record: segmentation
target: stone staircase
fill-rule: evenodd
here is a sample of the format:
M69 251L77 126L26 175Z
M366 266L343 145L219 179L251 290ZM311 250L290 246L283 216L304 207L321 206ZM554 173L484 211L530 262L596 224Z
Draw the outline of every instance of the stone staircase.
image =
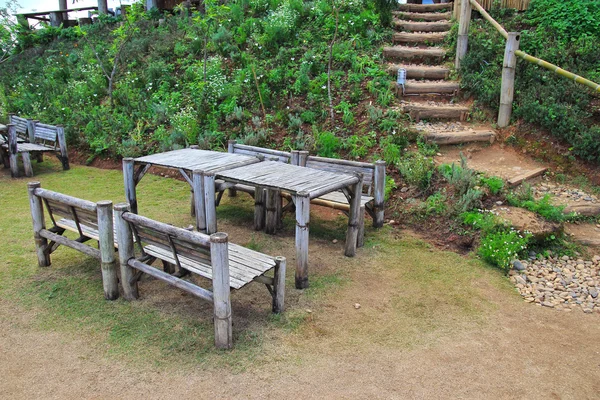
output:
M406 81L404 88L398 87L398 95L401 99L401 109L410 115L415 122L415 128L421 131L426 139L439 144L452 144L482 141L493 142L496 135L490 127L476 128L464 123L468 118L470 109L466 105L456 104L456 96L459 90L459 81L450 80L450 68L443 64L448 54L441 45L451 29L452 3L442 3L440 4L400 4L394 15L393 26L397 32L393 36L394 46L383 47L384 58L389 62L388 71L396 77L399 68L406 70Z

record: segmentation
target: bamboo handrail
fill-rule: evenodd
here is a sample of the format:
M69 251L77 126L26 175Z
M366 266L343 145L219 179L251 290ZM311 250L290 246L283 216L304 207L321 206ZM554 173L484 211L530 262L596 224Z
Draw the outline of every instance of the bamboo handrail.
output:
M515 54L526 61L537 65L547 69L559 75L589 87L600 94L600 84L596 83L557 66L542 59L530 55L520 50L516 50ZM504 38L508 40L508 32L496 21L489 14L476 0L469 0L471 5L476 8L479 13L489 22L493 25Z

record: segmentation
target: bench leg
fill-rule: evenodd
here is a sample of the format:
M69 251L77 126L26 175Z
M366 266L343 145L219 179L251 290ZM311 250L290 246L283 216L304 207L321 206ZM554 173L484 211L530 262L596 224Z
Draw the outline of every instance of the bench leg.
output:
M191 193L190 200L190 216L194 218L195 218L196 214L195 203L195 198L194 191L192 190L189 192Z
M286 270L286 259L283 257L275 257L276 265L274 271L273 300L272 307L272 313L282 313L284 310L285 284Z
M310 199L307 193L299 193L296 196L296 230L295 234L296 258L295 287L298 289L308 288L309 284L308 279L308 266L309 234L310 204Z
M15 178L19 177L18 162L17 157L17 153L13 153L11 152L9 156L9 162L11 171L11 175L14 179Z
M357 184L353 185L352 190L352 195L350 205L349 219L346 237L345 250L345 255L349 257L355 256L357 243L361 207L360 203L361 201L362 179L361 175Z
M228 188L228 193L229 197L236 197L237 195L237 190L234 188L230 188L229 190Z
M34 158L35 158L37 163L42 163L43 161L43 152L38 152L34 153Z
M33 175L33 170L31 162L30 153L28 152L23 152L22 155L23 164L24 166L25 176L30 177L34 176Z
M164 272L169 274L173 274L175 271L175 267L174 265L163 260L160 261L162 261L163 269Z
M365 210L364 206L360 208L359 215L358 233L357 242L357 247L360 247L359 248L364 246L364 242L365 222Z

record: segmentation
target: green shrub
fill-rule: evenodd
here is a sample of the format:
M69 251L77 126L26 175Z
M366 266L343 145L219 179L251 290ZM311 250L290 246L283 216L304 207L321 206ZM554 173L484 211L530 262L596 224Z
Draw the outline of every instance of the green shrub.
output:
M491 176L493 177L481 177L480 182L481 185L485 186L489 189L490 193L494 195L498 194L502 190L504 186L504 182L502 178Z
M460 214L460 213L464 213L477 208L481 207L481 198L483 195L482 191L471 188L469 188L464 194L460 195L458 199L455 204L455 211Z
M397 163L398 169L402 177L407 184L416 186L423 190L430 186L431 180L435 167L433 160L417 152L410 154L402 159Z
M539 200L534 200L532 197L522 201L516 194L509 194L506 199L511 206L521 207L538 214L549 221L560 222L575 218L575 214L568 215L564 213L565 206L563 205L556 206L551 203L551 196L547 194Z
M337 158L337 152L341 147L341 140L333 133L328 131L320 132L316 131L318 132L314 132L315 140L315 145L319 156L324 157Z
M492 232L500 223L497 217L493 214L484 210L482 211L470 211L460 214L459 219L466 225L472 227L485 233Z
M387 178L386 176L386 182L384 190L384 199L386 202L389 198L393 190L394 190L398 187L397 186L393 178L388 176Z
M438 192L426 198L425 207L425 213L428 215L441 215L445 213L447 209L446 203L447 197L442 192Z
M481 239L480 245L478 249L478 253L485 261L502 269L508 271L511 267L511 261L517 258L527 250L527 245L531 236L527 234L524 236L514 229L504 229L484 235Z

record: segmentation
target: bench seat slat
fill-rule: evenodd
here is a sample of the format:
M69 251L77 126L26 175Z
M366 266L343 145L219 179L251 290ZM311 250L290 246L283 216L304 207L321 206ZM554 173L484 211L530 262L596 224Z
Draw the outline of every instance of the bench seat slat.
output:
M321 199L324 200L336 203L345 204L349 204L347 199L343 192L339 191L335 191L324 195L316 199L317 200ZM374 197L368 196L363 194L361 197L361 206L363 206L370 202L374 200Z
M17 152L19 153L26 152L32 152L36 151L41 152L50 152L56 150L52 147L44 146L45 145L36 144L25 142L18 142ZM8 144L4 143L1 147L8 148Z

